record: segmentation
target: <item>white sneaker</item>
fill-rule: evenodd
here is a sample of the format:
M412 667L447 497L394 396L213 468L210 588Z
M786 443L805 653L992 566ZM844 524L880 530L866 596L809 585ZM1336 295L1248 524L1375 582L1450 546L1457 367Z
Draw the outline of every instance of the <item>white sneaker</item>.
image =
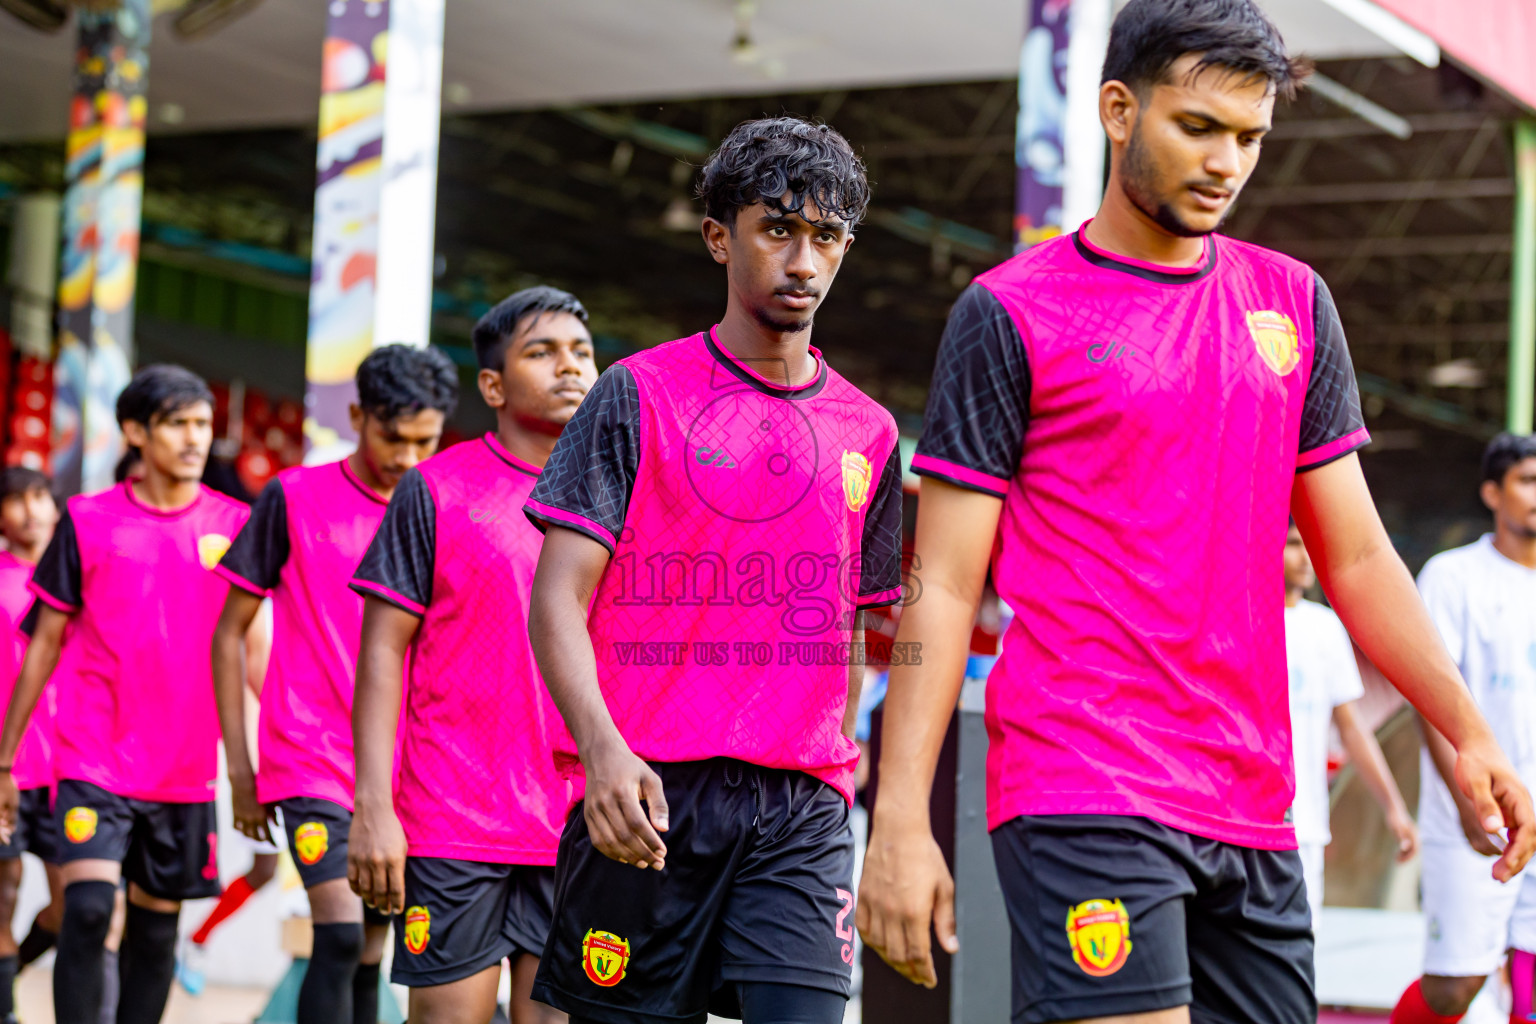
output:
M207 954L205 947L184 939L180 944L176 966L176 978L183 989L191 996L196 997L201 995L205 987L205 965Z

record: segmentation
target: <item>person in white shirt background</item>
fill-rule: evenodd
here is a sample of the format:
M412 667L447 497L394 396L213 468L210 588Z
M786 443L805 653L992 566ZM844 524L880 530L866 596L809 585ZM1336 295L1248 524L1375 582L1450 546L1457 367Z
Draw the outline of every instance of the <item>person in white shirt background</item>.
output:
M1427 608L1500 745L1527 786L1536 781L1536 437L1505 433L1491 440L1483 456L1480 497L1493 516L1494 530L1473 543L1438 554L1422 570L1417 583ZM1536 884L1525 874L1504 885L1492 878L1495 839L1482 829L1457 787L1445 784L1455 773L1449 744L1425 723L1425 749L1421 756L1420 824L1424 843L1422 898L1427 933L1424 976L1407 989L1391 1021L1401 1024L1423 1019L1424 1008L1446 1023L1459 1020L1508 951L1513 1001L1511 1021L1530 1021L1536 958Z
M1292 814L1315 930L1323 902L1324 850L1331 839L1327 769L1331 725L1337 726L1344 751L1386 815L1387 823L1399 842L1398 860L1409 860L1418 849L1419 834L1373 733L1360 724L1355 705L1364 693L1352 643L1342 623L1330 609L1303 596L1316 582L1315 572L1297 527L1291 524L1284 552L1286 646L1290 686L1290 703L1296 786Z

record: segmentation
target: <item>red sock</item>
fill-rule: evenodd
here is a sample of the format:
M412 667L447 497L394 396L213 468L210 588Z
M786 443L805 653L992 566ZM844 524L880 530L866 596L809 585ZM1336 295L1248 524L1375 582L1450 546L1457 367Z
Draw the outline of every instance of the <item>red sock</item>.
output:
M239 910L255 891L243 876L234 881L224 889L214 909L192 937L193 944L204 945L216 927Z
M1456 1024L1464 1015L1443 1016L1435 1013L1423 999L1420 980L1416 980L1403 994L1391 1015L1389 1024Z

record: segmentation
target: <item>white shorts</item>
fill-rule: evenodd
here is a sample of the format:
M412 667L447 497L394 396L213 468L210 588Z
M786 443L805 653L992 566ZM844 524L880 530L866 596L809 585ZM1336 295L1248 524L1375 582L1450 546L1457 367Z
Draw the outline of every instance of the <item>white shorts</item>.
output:
M1498 968L1510 947L1536 951L1536 887L1524 873L1507 885L1492 878L1494 859L1477 853L1466 843L1425 842L1422 848L1422 902L1426 921L1425 974L1452 977L1486 976Z
M1324 859L1325 843L1301 843L1298 850L1301 859L1308 902L1311 912L1314 934L1320 920L1324 894Z

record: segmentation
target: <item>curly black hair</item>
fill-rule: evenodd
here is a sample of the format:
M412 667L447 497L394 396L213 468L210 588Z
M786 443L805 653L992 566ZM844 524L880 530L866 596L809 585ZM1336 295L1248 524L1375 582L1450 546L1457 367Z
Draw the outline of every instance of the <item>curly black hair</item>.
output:
M1151 86L1165 82L1169 69L1181 57L1190 53L1200 55L1194 74L1214 66L1266 79L1277 94L1289 101L1311 72L1311 63L1304 58L1288 56L1281 34L1253 0L1131 0L1114 20L1100 81L1120 81L1139 93Z
M1536 458L1536 435L1522 435L1503 431L1488 443L1482 458L1482 475L1485 482L1490 481L1502 486L1510 469L1526 459Z
M356 379L359 406L367 413L385 422L426 409L440 410L446 418L454 411L458 398L459 380L456 368L447 355L435 347L419 347L403 344L390 344L373 349L357 368Z
M213 404L213 395L204 379L186 368L171 364L154 364L139 369L118 397L116 403L116 417L120 425L132 421L149 428L154 421L202 401Z
M791 116L745 121L731 131L701 169L695 195L704 202L706 216L726 225L734 235L737 211L759 202L784 214L801 214L808 200L820 211L823 218L838 217L852 231L865 215L871 196L865 165L842 135L829 126Z
M541 285L521 290L504 299L482 316L473 328L472 340L479 368L500 371L504 364L507 345L526 316L545 313L569 313L585 323L589 320L588 311L574 295L554 287Z

